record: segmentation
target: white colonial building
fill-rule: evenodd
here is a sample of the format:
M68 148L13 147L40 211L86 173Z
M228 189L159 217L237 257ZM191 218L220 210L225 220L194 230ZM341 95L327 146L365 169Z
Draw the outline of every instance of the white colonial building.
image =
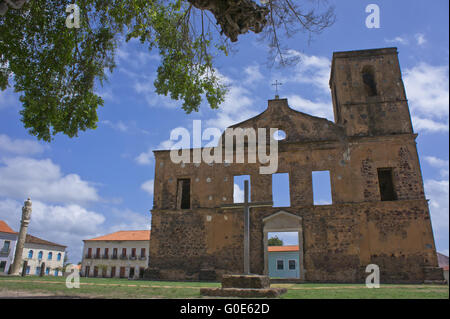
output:
M40 275L41 271L47 276L63 276L63 269L66 246L47 241L31 235L27 234L22 256L23 260L21 271L22 272L24 263L26 262L26 275Z
M42 270L42 274L48 276L62 276L66 246L47 241L37 237L27 234L22 255L22 263L20 269L20 274L22 274L25 264L25 269L26 275L40 275ZM18 233L13 231L4 221L0 221L0 274L6 274L14 260L16 244L18 237Z
M12 263L13 263L17 238L17 233L12 230L6 222L0 220L0 275L7 274Z
M140 231L120 231L100 237L84 240L83 257L81 271L81 275L87 277L110 277L131 278L135 279L143 277L144 271L148 266L150 230L142 230Z

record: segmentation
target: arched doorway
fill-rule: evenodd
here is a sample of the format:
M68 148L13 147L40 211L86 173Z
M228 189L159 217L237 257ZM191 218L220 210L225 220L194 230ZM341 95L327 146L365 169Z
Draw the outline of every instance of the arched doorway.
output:
M303 259L303 237L302 222L302 218L298 216L282 210L263 219L263 223L264 225L263 229L264 235L263 239L264 241L264 274L269 276L269 265L268 242L268 234L271 232L298 232L299 260L299 279L304 279L305 275Z

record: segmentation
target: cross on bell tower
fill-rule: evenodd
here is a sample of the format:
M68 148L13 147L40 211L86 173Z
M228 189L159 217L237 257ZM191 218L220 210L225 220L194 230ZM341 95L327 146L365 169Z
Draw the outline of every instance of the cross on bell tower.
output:
M279 99L278 88L278 86L281 86L282 84L280 81L279 83L277 79L275 82L276 83L274 83L271 85L276 87L276 93L275 98L278 99Z

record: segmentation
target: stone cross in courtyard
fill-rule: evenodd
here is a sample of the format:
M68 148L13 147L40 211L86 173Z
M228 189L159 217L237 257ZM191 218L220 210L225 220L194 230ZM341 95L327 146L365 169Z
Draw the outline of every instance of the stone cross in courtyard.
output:
M228 204L222 206L223 209L229 209L244 208L244 274L249 276L250 272L250 216L249 211L250 213L250 208L255 207L272 207L274 202L249 202L249 187L248 180L244 180L244 203Z

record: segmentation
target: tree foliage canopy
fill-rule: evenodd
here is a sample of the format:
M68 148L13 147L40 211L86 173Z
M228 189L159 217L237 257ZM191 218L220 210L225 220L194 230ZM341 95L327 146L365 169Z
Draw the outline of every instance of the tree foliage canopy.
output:
M261 39L267 42L271 51L271 60L284 65L292 62L280 40L281 34L290 37L300 31L318 33L333 23L334 15L332 6L319 14L314 10L305 11L295 0L269 0L258 2L251 0L76 0L81 10L80 28L66 28L66 2L58 0L11 0L7 3L21 3L22 8L5 10L5 2L0 0L0 87L3 91L9 86L14 86L14 90L21 93L20 99L23 107L20 113L25 127L40 140L49 141L59 132L73 138L81 131L96 128L98 107L103 105L103 100L94 90L97 80L101 85L106 78L105 71L115 69L115 52L121 41L135 38L152 50L158 50L161 60L154 85L158 94L169 95L173 99L183 101L183 109L188 113L198 110L203 97L214 110L225 100L226 88L220 81L214 67L214 58L220 55L228 55L233 42L238 41L238 36L249 31L260 33Z
M283 246L283 240L279 239L278 236L275 236L268 239L268 246Z

